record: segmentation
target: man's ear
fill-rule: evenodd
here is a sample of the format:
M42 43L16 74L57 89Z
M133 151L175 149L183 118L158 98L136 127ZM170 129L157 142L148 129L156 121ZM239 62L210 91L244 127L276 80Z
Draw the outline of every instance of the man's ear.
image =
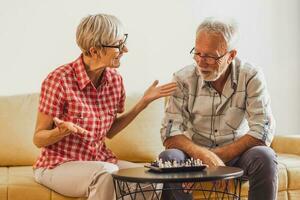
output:
M234 49L230 51L229 54L228 64L230 64L235 57L236 57L237 53L238 52Z

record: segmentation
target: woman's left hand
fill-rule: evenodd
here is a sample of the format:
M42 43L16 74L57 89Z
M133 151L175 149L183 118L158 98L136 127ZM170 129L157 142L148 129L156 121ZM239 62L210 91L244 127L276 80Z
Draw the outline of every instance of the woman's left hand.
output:
M159 98L168 96L172 95L175 90L177 89L177 85L176 82L172 82L159 86L157 86L159 82L158 80L155 80L151 86L146 90L144 94L143 99L146 104L147 105L153 101Z

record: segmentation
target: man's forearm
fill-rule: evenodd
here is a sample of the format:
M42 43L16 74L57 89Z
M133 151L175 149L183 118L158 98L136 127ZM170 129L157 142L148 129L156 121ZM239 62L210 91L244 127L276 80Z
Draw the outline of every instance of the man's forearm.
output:
M255 146L261 146L266 144L264 142L249 135L244 135L236 141L230 144L220 147L213 149L212 151L220 157L223 161L225 163L239 156L246 151L251 148Z
M166 139L164 142L164 146L169 149L171 148L175 148L181 150L186 153L191 157L202 160L204 163L209 165L210 166L217 166L224 165L224 164L221 160L216 154L209 150L203 147L201 147L195 144L189 139L186 136L182 135L177 135Z

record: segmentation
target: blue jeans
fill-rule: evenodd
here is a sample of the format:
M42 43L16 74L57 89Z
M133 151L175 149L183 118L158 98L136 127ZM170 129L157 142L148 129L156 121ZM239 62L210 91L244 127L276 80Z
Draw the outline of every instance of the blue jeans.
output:
M256 146L251 148L244 153L239 157L234 159L226 164L228 166L238 167L244 170L244 178L248 179L250 187L249 186L248 200L275 200L277 196L278 184L278 177L277 158L275 153L270 147L262 146ZM180 150L176 149L168 149L160 153L159 157L163 160L176 160L178 161L187 159L189 156ZM167 200L193 200L192 194L187 194L181 191L177 190L178 191L164 191L162 195L162 199ZM165 184L163 188L174 187L174 184Z

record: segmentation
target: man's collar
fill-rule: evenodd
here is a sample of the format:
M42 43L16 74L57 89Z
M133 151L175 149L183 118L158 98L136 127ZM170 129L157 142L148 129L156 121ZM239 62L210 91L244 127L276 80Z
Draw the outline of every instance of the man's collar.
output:
M240 63L239 59L235 58L237 59L232 60L232 61L229 67L231 67L230 78L231 76L231 88L235 90L237 88L238 80L238 71L239 67L238 66Z

